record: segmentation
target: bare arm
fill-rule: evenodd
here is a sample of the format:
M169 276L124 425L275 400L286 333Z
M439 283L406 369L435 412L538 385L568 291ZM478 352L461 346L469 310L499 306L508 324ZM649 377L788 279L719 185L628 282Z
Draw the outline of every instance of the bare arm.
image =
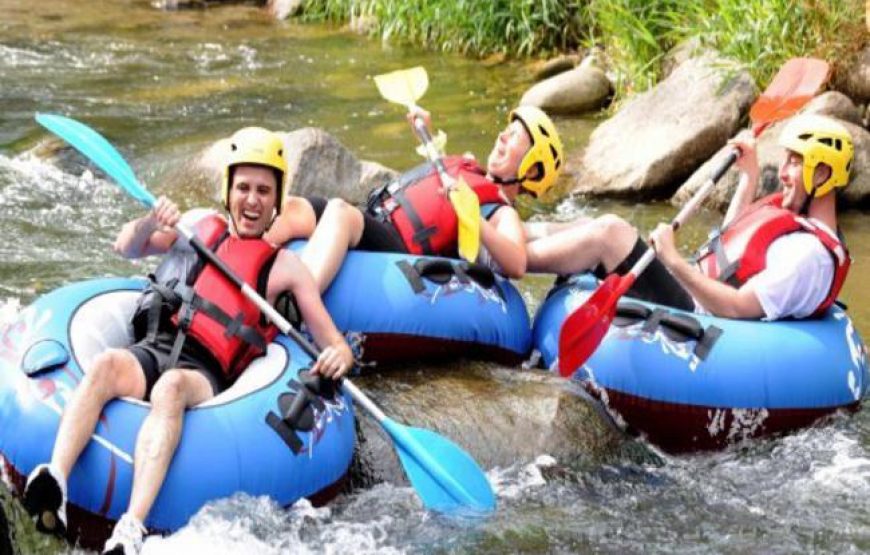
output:
M668 224L660 224L654 233L654 244L658 257L667 268L701 306L715 316L730 318L757 319L765 315L759 300L751 284L747 284L738 289L707 276L690 264L679 254L674 245L672 227Z
M284 249L280 251L270 274L268 288L268 299L271 304L280 292L289 291L293 294L303 319L314 337L315 343L323 350L310 371L336 379L347 373L353 367L353 358L351 350L343 336L338 330L323 304L318 287L307 268L293 252Z
M263 238L274 245L279 246L294 239L307 239L312 235L316 226L316 215L312 206L305 198L290 195L284 203L281 213L275 220Z
M518 279L522 278L526 271L527 263L527 256L525 247L526 239L524 228L518 214L512 207L500 207L489 221L481 217L481 241L493 258L502 269L507 277Z
M155 254L161 254L167 252L177 238L177 234L173 229L180 219L180 213L176 204L161 195L148 215L127 223L122 228L114 244L114 250L126 258L138 258Z

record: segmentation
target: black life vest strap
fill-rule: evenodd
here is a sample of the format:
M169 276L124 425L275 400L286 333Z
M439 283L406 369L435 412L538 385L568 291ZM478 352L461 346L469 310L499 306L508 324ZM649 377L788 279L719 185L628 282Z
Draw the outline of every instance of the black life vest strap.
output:
M403 190L398 192L392 197L405 212L414 229L413 241L421 246L423 254L432 255L434 254L429 238L437 233L437 228L433 226L425 228L419 215L407 199Z

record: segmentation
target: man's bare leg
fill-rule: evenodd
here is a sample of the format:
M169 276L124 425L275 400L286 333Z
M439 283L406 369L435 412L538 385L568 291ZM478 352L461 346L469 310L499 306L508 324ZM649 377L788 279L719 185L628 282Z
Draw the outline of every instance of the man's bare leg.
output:
M348 250L355 247L360 241L364 227L364 219L360 210L344 201L339 199L331 199L321 217L316 228L302 254L301 258L311 272L322 294L328 288L341 266Z
M528 272L570 274L591 270L602 264L607 271L611 271L628 256L636 243L638 236L637 231L629 223L615 215L605 215L590 221L585 220L548 236L527 243Z

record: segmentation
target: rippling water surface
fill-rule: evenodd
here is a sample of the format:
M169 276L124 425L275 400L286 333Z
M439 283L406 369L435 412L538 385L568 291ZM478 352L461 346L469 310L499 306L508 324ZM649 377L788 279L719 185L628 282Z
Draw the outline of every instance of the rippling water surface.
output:
M110 249L119 225L140 213L139 206L65 150L46 161L39 153L54 149L32 118L36 111L64 113L94 125L118 146L151 190L172 195L188 207L213 201L210 192L163 187L165 176L206 146L243 125L256 124L287 130L309 125L326 128L358 155L399 169L416 163L410 133L399 109L379 99L371 75L422 63L429 70L431 86L421 103L435 113L436 125L447 131L449 149L485 155L507 111L531 80L527 68L516 63L494 65L382 44L334 29L273 21L253 7L225 7L183 12L161 12L143 1L46 0L39 2L0 1L0 270L0 318L7 320L38 295L86 276L138 274L154 263L121 261ZM423 512L410 489L385 485L345 495L325 508L314 508L303 501L287 512L262 499L239 497L206 506L187 527L171 537L149 539L144 553L213 552L217 553L426 552L652 552L723 553L870 552L870 419L866 411L781 439L754 443L719 454L617 460L595 467L551 460L543 452L538 459L488 471L499 496L499 513L485 521L451 521ZM870 331L870 299L863 276L870 266L870 226L862 214L848 213L842 221L857 262L843 295L860 330ZM614 210L647 229L674 214L670 206L567 201L556 207L542 207L557 219ZM594 121L558 120L570 149L582 145ZM694 246L718 216L701 213L681 237ZM520 285L534 307L550 280L530 277Z

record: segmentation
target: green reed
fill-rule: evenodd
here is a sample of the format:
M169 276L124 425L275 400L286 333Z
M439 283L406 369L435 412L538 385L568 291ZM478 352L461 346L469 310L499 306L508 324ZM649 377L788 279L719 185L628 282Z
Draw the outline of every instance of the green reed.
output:
M759 83L765 83L787 58L802 55L819 56L835 63L846 59L868 41L863 22L864 0L381 0L307 0L304 18L308 20L342 22L361 16L371 17L375 23L371 32L385 40L421 45L429 48L481 56L499 53L514 57L538 57L595 46L603 48L617 82L617 96L624 96L647 89L662 77L662 60L669 50L683 41L696 37L706 46L712 47L749 70Z

